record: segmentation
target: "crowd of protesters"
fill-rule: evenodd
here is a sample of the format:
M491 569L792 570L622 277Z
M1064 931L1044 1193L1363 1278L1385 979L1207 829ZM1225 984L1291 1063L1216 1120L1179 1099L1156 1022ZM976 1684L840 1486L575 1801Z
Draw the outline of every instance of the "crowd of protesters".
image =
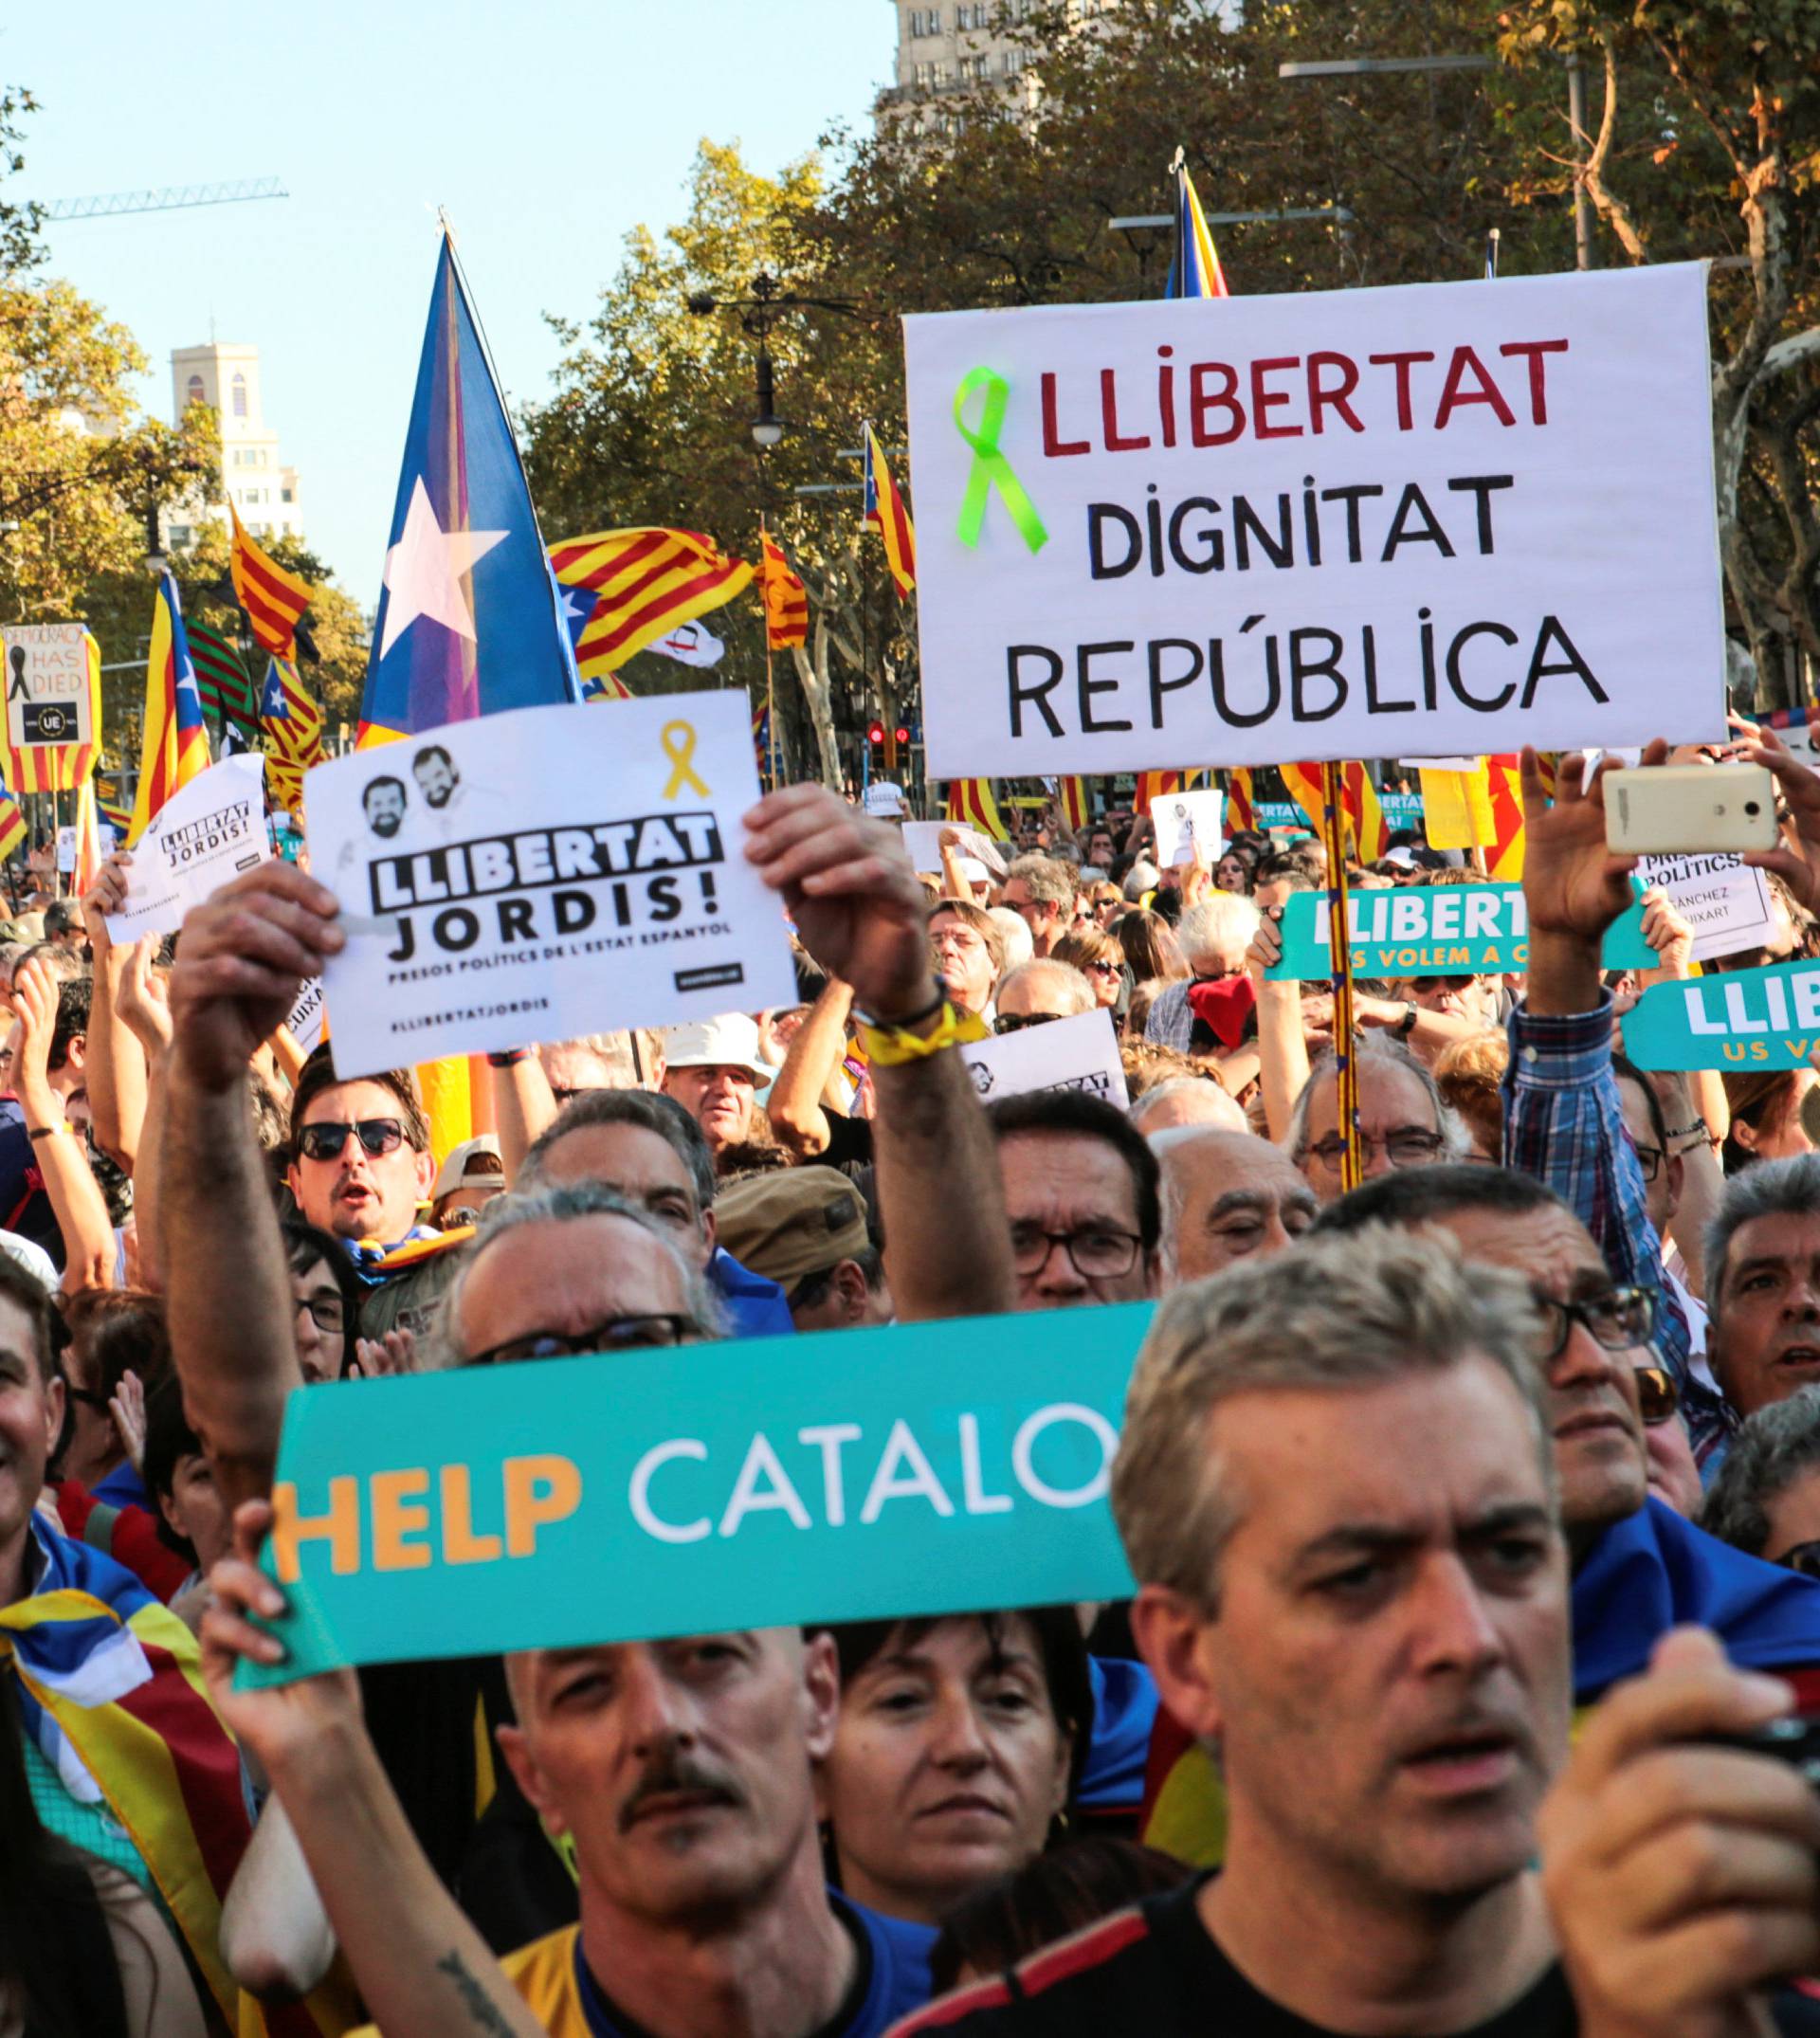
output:
M913 870L898 829L813 785L776 791L748 816L745 851L790 919L800 1001L793 1009L519 1047L487 1057L476 1137L440 1153L412 1071L345 1080L284 1021L341 941L333 897L299 866L261 864L191 914L174 942L110 943L129 860L114 858L88 898L0 926L0 2035L381 2030L635 2038L870 2038L877 2033L1294 2033L1710 2038L1819 2028L1820 1807L1802 1769L1744 1742L1820 1699L1820 1118L1812 1072L1647 1074L1622 1054L1623 1018L1645 988L1690 974L1693 932L1661 893L1644 899L1649 971L1605 971L1600 945L1632 896L1582 759L1524 760L1526 968L1356 986L1358 1186L1347 1193L1331 986L1275 977L1284 901L1329 879L1313 837L1252 832L1162 869L1147 816L1025 822L1000 876L949 830L938 874ZM659 1348L1151 1300L1157 1306L1132 1377L1110 1503L1138 1590L1132 1600L735 1632L386 1666L237 1690L236 1665L278 1662L282 1591L258 1566L286 1397L361 1391L370 1376L557 1356L610 1366ZM1130 1109L1062 1087L981 1101L954 1046L1100 1010L1118 1032ZM1820 778L1749 730L1783 797L1774 940L1718 971L1814 953L1820 921ZM1471 883L1476 866L1409 834L1352 884Z

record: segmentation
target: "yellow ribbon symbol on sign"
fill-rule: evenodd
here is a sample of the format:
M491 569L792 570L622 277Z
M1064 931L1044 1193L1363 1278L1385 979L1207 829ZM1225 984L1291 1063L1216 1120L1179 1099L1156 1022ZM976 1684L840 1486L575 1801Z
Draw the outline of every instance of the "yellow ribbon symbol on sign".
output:
M710 797L710 789L694 771L692 761L697 744L697 733L691 723L680 719L664 725L661 732L662 746L673 769L663 794L666 800L674 800L686 790L703 797Z

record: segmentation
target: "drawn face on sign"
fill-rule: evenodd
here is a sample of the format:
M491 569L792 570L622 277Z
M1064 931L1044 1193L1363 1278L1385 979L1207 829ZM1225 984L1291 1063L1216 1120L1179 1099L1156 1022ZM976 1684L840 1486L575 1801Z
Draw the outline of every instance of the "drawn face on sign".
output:
M395 836L402 826L406 810L407 795L403 782L395 777L384 776L371 782L362 796L363 808L370 827L376 835L388 839Z
M417 754L412 764L413 775L428 804L435 810L446 807L460 781L448 752L440 746L428 746Z

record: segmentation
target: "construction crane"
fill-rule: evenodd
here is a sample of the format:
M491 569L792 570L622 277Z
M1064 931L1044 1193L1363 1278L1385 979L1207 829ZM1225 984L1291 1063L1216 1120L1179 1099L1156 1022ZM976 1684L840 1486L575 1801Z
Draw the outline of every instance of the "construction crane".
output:
M203 206L287 198L289 193L278 177L175 187L48 201L38 208L41 218L47 222L110 217Z

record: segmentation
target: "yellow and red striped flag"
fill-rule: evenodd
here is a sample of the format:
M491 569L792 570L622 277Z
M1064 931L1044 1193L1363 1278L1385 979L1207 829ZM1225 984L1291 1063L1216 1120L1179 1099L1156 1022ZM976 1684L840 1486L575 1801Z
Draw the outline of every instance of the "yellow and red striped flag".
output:
M74 892L77 898L84 897L99 880L103 859L94 782L91 774L78 788L75 811L76 855Z
M761 591L766 619L768 646L773 651L806 645L808 630L808 595L803 582L789 567L783 553L768 534L761 530Z
M12 786L16 792L57 792L79 786L93 770L98 755L101 712L100 681L100 647L92 633L84 632L88 684L90 741L85 744L36 745L23 746L12 752Z
M657 527L637 527L583 535L551 546L549 555L557 582L592 592L595 605L574 646L578 672L585 679L614 671L638 652L681 625L727 602L748 586L754 574L750 564L721 553L712 538L702 533Z
M209 767L209 759L196 676L189 653L175 581L168 572L161 576L156 594L148 663L142 757L128 843L136 843L150 821L174 792Z
M9 857L25 842L28 831L23 811L5 781L4 773L0 772L0 862Z
M237 597L247 616L255 640L273 656L294 658L295 629L312 596L309 585L302 578L279 565L245 530L230 500L231 537L230 570Z
M900 601L905 600L916 586L916 567L914 527L901 496L892 477L870 423L864 426L864 519L865 528L876 531L883 540L889 571Z
M1228 773L1226 817L1228 836L1241 830L1256 830L1256 818L1251 769L1236 767Z
M949 781L947 790L945 819L973 827L990 839L1004 842L1010 840L1010 833L998 810L989 778L969 778Z
M1142 814L1151 811L1155 802L1186 790L1187 774L1180 772L1146 771L1138 773L1134 804L1137 812Z
M1484 859L1488 875L1495 882L1517 883L1521 881L1524 854L1524 822L1518 755L1513 753L1493 755L1485 758L1494 838Z
M1361 761L1341 765L1342 806L1355 854L1361 864L1374 863L1384 855L1389 832L1377 793ZM1302 762L1281 765L1280 770L1292 797L1318 834L1320 830L1323 809L1321 764Z
M1084 776L1061 776L1057 782L1059 801L1067 828L1078 835L1087 828L1090 818L1090 802Z

